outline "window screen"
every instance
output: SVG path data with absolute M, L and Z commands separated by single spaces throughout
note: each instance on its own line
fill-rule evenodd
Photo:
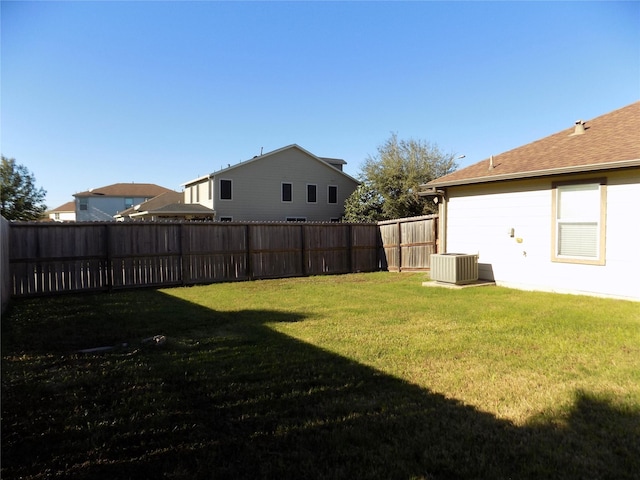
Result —
M 220 182 L 220 199 L 225 200 L 231 200 L 232 198 L 232 182 L 231 180 L 227 180 L 221 179 Z
M 316 203 L 317 201 L 317 186 L 315 185 L 311 184 L 307 185 L 307 202 L 310 203 Z
M 328 203 L 331 204 L 337 204 L 338 188 L 337 186 L 329 186 L 328 189 Z
M 285 202 L 292 202 L 292 184 L 290 183 L 282 183 L 282 201 Z

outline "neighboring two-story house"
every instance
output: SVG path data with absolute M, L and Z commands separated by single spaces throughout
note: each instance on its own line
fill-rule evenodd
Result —
M 163 193 L 172 192 L 170 189 L 153 184 L 143 183 L 118 183 L 94 189 L 74 194 L 75 202 L 76 221 L 114 221 L 114 215 L 127 209 L 135 205 L 142 203 Z
M 184 183 L 185 203 L 200 204 L 214 210 L 216 221 L 337 221 L 344 215 L 344 202 L 358 186 L 358 181 L 342 171 L 345 160 L 318 157 L 301 147 L 294 144 L 256 157 L 202 177 Z

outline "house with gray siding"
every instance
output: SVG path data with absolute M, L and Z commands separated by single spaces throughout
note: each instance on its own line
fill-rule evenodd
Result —
M 216 172 L 183 183 L 185 204 L 199 204 L 214 210 L 216 221 L 337 221 L 344 215 L 344 203 L 360 182 L 342 171 L 345 161 L 340 159 L 319 157 L 294 144 L 252 158 Z
M 114 215 L 166 192 L 173 192 L 172 190 L 158 185 L 145 183 L 118 183 L 74 194 L 75 202 L 76 221 L 114 221 Z

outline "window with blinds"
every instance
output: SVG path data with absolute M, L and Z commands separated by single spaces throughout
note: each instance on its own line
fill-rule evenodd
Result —
M 604 222 L 604 204 L 603 199 L 606 191 L 605 186 L 601 182 L 593 183 L 565 184 L 554 185 L 554 260 L 560 261 L 567 260 L 583 261 L 600 264 L 603 259 L 603 252 L 604 236 L 603 232 Z

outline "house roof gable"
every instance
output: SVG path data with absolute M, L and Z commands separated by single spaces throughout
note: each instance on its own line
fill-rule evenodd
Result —
M 182 184 L 184 186 L 192 185 L 206 179 L 222 175 L 227 172 L 244 166 L 250 163 L 263 160 L 289 149 L 296 149 L 302 152 L 318 162 L 332 169 L 356 183 L 360 182 L 339 169 L 334 167 L 329 163 L 339 163 L 343 165 L 347 163 L 343 160 L 339 159 L 332 159 L 319 157 L 296 144 L 292 144 L 254 157 L 250 159 L 209 174 L 193 179 Z
M 212 215 L 216 212 L 209 208 L 199 204 L 187 204 L 183 203 L 183 193 L 174 191 L 168 191 L 157 196 L 149 200 L 118 213 L 115 217 L 117 218 L 132 217 L 148 215 Z
M 118 216 L 126 216 L 139 211 L 147 211 L 157 209 L 172 203 L 181 203 L 183 196 L 182 192 L 171 191 L 165 192 L 139 204 L 133 206 L 118 213 Z
M 66 212 L 75 212 L 75 202 L 73 201 L 69 201 L 58 207 L 54 209 L 48 211 L 45 213 Z
M 118 197 L 152 198 L 166 192 L 173 192 L 173 190 L 155 184 L 145 183 L 117 183 L 110 185 L 91 189 L 87 191 L 77 193 L 72 196 L 77 197 L 90 197 L 95 196 Z
M 565 173 L 588 172 L 609 169 L 640 166 L 640 101 L 595 118 L 586 122 L 576 122 L 575 126 L 549 136 L 482 161 L 427 183 L 425 187 L 441 187 L 479 183 L 484 183 L 512 179 L 537 177 Z

